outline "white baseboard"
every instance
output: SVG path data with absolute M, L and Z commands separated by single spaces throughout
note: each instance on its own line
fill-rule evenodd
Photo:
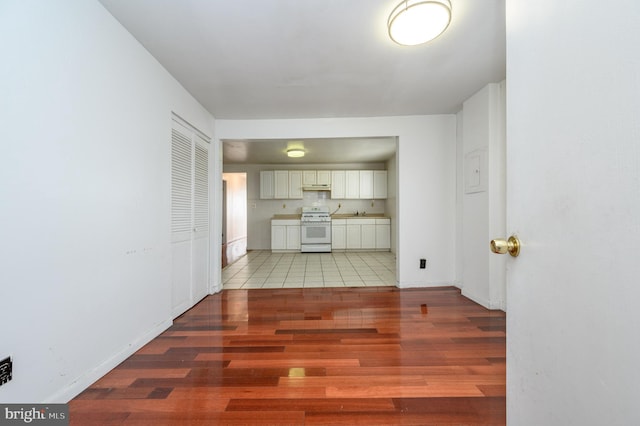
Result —
M 444 287 L 455 286 L 455 284 L 451 282 L 447 281 L 435 281 L 425 282 L 419 283 L 421 282 L 410 281 L 412 282 L 398 282 L 397 285 L 398 288 L 423 288 L 440 287 Z
M 495 308 L 491 308 L 491 304 L 490 301 L 480 297 L 470 292 L 465 290 L 465 288 L 462 288 L 461 293 L 463 296 L 475 302 L 488 309 L 493 309 Z
M 43 403 L 58 403 L 62 401 L 68 402 L 75 397 L 134 353 L 170 327 L 174 322 L 170 319 L 162 322 L 134 341 L 127 345 L 110 358 L 78 378 L 66 387 L 62 389 L 45 399 Z

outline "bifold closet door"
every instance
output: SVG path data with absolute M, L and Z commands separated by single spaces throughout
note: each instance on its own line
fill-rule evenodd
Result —
M 209 260 L 210 256 L 209 247 L 209 199 L 208 164 L 208 143 L 198 135 L 195 135 L 194 142 L 194 185 L 193 204 L 194 208 L 193 223 L 192 246 L 192 304 L 195 304 L 208 294 Z
M 206 295 L 208 288 L 209 252 L 208 142 L 193 129 L 175 120 L 172 125 L 171 174 L 171 228 L 172 250 L 172 311 L 174 318 L 183 313 Z

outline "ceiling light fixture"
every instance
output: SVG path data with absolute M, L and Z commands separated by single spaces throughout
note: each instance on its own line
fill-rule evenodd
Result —
M 287 150 L 287 156 L 293 158 L 297 158 L 302 157 L 305 155 L 305 151 L 303 149 L 297 148 L 292 148 Z
M 449 0 L 404 0 L 394 8 L 389 17 L 387 25 L 390 38 L 398 44 L 411 46 L 425 43 L 436 38 L 445 31 L 449 24 L 451 19 L 451 4 Z

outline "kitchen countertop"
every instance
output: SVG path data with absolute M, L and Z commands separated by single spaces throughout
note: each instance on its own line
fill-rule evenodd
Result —
M 302 217 L 301 216 L 300 214 L 275 214 L 277 215 L 273 215 L 272 220 L 298 220 Z
M 387 215 L 386 217 L 384 213 L 370 213 L 372 214 L 360 215 L 356 216 L 355 214 L 333 214 L 331 217 L 334 219 L 351 219 L 355 218 L 359 219 L 374 218 L 389 218 Z
M 333 214 L 331 219 L 362 219 L 373 218 L 371 219 L 380 218 L 390 218 L 382 213 L 371 213 L 373 214 L 360 215 L 356 216 L 355 214 Z M 277 214 L 272 216 L 272 220 L 300 220 L 301 216 L 300 214 Z

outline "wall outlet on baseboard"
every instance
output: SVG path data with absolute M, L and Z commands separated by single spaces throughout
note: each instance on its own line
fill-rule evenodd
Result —
M 420 264 L 419 264 L 420 269 L 425 269 L 426 267 L 426 259 L 420 259 Z
M 12 360 L 10 356 L 0 361 L 0 386 L 6 383 L 12 379 Z

